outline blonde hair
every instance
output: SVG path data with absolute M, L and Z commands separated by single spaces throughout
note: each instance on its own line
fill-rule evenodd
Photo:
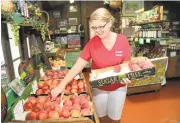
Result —
M 90 21 L 95 20 L 101 20 L 106 22 L 111 21 L 112 26 L 114 23 L 114 18 L 110 12 L 105 8 L 100 8 L 98 9 L 97 9 L 92 13 L 90 17 Z

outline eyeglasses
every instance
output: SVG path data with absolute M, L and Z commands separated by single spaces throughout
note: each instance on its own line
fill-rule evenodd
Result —
M 97 30 L 97 29 L 101 30 L 104 29 L 104 28 L 109 21 L 103 26 L 93 27 L 92 25 L 91 29 L 93 30 Z

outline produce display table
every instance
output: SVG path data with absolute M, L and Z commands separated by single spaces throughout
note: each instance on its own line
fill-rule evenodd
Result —
M 74 117 L 64 118 L 49 119 L 43 120 L 35 120 L 29 121 L 28 119 L 28 122 L 46 122 L 52 122 L 69 123 L 71 122 L 76 123 L 99 123 L 99 120 L 95 110 L 93 101 L 92 96 L 92 94 L 88 84 L 90 84 L 86 80 L 83 74 L 79 74 L 83 76 L 82 77 L 84 81 L 87 85 L 86 84 L 86 93 L 83 93 L 86 94 L 87 92 L 88 97 L 89 95 L 89 99 L 91 102 L 91 108 L 92 114 L 87 116 Z M 10 109 L 7 114 L 5 122 L 27 122 L 24 118 L 20 118 L 20 117 L 24 117 L 24 113 L 26 116 L 27 112 L 19 113 L 23 110 L 21 105 L 24 105 L 24 101 L 29 97 L 33 95 L 30 93 L 34 92 L 33 89 L 35 87 L 31 86 L 34 85 L 34 82 L 28 84 L 23 94 L 21 95 Z M 21 119 L 15 119 L 15 117 L 19 118 Z M 19 112 L 18 116 L 17 114 L 16 111 L 17 112 Z M 66 97 L 65 94 L 64 97 Z M 25 106 L 24 109 L 25 111 Z M 71 93 L 70 95 L 72 95 Z M 16 113 L 16 117 L 15 115 Z M 20 104 L 20 107 L 19 106 Z

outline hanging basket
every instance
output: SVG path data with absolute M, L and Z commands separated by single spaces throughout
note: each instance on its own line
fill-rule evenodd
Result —
M 1 9 L 4 13 L 5 12 L 11 13 L 15 11 L 15 7 L 13 3 L 11 2 L 13 1 L 7 0 L 1 0 Z
M 110 3 L 109 4 L 111 8 L 116 9 L 121 7 L 121 5 L 122 1 L 120 0 L 110 0 Z

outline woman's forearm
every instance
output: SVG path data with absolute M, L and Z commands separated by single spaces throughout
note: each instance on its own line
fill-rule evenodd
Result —
M 75 64 L 68 73 L 65 77 L 61 82 L 59 85 L 61 88 L 63 86 L 64 87 L 73 79 L 74 79 L 76 75 L 80 73 L 85 66 L 86 66 L 88 62 L 82 59 L 83 58 L 78 58 L 77 62 Z

